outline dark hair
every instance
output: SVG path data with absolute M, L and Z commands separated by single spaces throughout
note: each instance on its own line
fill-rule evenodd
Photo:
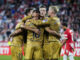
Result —
M 63 22 L 62 25 L 67 27 L 69 25 L 65 22 Z
M 38 7 L 41 8 L 46 8 L 46 6 L 42 4 Z
M 27 8 L 25 11 L 25 13 L 27 16 L 30 11 L 31 10 L 33 10 L 31 8 Z
M 33 8 L 33 12 L 40 13 L 39 8 Z

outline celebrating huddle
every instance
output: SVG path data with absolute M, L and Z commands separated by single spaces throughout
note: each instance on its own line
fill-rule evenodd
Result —
M 23 57 L 22 52 L 22 46 L 24 43 L 24 60 L 58 60 L 60 56 L 60 52 L 61 48 L 65 41 L 64 40 L 61 44 L 60 39 L 61 38 L 60 31 L 60 21 L 58 17 L 57 18 L 57 13 L 58 11 L 56 6 L 50 6 L 48 11 L 48 15 L 46 17 L 46 7 L 43 5 L 39 7 L 39 10 L 38 8 L 28 9 L 26 11 L 27 16 L 22 19 L 16 26 L 15 31 L 10 35 L 10 39 L 12 36 L 11 48 L 12 56 L 12 60 L 22 60 L 22 55 Z

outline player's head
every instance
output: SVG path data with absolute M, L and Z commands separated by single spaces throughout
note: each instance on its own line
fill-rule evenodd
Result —
M 34 8 L 33 11 L 32 16 L 35 17 L 39 17 L 40 13 L 38 8 Z
M 28 16 L 32 15 L 31 12 L 32 9 L 31 8 L 27 8 L 25 12 L 26 15 Z
M 33 10 L 33 9 L 31 8 L 30 13 L 32 16 Z
M 45 16 L 46 14 L 46 6 L 44 5 L 40 5 L 39 9 L 40 13 L 41 16 Z
M 55 16 L 57 12 L 58 12 L 56 7 L 54 6 L 50 6 L 48 11 L 48 15 L 51 16 Z
M 62 23 L 62 27 L 65 31 L 67 28 L 68 24 L 64 22 Z

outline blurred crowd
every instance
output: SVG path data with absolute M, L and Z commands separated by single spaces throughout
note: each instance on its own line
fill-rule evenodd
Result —
M 60 9 L 58 13 L 59 18 L 60 16 L 61 23 L 64 22 L 68 23 L 68 27 L 72 29 L 74 32 L 74 40 L 77 41 L 75 40 L 80 40 L 80 0 L 4 0 L 4 1 L 3 5 L 1 2 L 0 5 L 0 41 L 7 41 L 8 38 L 12 31 L 13 33 L 14 30 L 16 25 L 25 15 L 25 10 L 28 8 L 38 7 L 42 4 L 47 5 L 45 6 L 49 7 L 49 5 L 58 5 Z

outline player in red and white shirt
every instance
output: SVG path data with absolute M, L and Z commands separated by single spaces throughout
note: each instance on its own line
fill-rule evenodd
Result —
M 63 55 L 63 60 L 67 60 L 68 55 L 69 56 L 69 60 L 74 60 L 73 51 L 74 51 L 73 47 L 74 49 L 73 38 L 73 31 L 67 27 L 67 23 L 63 23 L 62 25 L 63 31 L 64 29 L 64 34 L 61 36 L 64 36 L 64 40 L 63 38 L 62 42 L 65 48 L 64 57 Z

